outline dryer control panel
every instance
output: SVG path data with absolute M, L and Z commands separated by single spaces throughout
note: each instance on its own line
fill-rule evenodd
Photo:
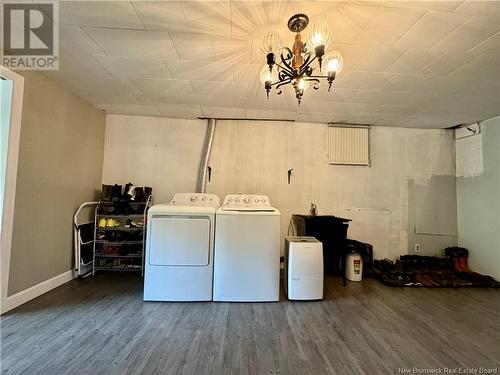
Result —
M 176 193 L 173 197 L 169 204 L 171 205 L 180 206 L 210 207 L 214 207 L 216 208 L 220 206 L 220 201 L 218 196 L 214 194 L 200 193 Z
M 273 211 L 275 210 L 271 205 L 270 201 L 268 197 L 263 195 L 256 195 L 236 194 L 231 195 L 227 195 L 224 200 L 222 208 L 223 210 L 234 211 Z

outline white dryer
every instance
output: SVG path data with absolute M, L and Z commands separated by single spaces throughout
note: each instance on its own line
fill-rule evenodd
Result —
M 222 208 L 217 209 L 216 220 L 214 278 L 214 301 L 238 301 L 242 302 L 279 301 L 280 263 L 280 212 L 271 205 L 268 197 L 256 195 L 238 195 L 226 195 Z
M 211 301 L 213 287 L 213 259 L 215 216 L 216 211 L 220 204 L 219 198 L 215 194 L 193 193 L 176 193 L 169 204 L 153 205 L 148 212 L 145 266 L 144 295 L 144 301 Z

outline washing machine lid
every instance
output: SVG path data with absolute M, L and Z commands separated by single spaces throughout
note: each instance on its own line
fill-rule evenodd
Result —
M 261 195 L 233 194 L 231 195 L 226 195 L 221 210 L 224 211 L 251 212 L 274 212 L 278 210 L 271 206 L 270 200 L 267 196 Z

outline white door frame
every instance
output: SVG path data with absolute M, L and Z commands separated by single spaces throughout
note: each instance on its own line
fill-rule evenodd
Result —
M 16 187 L 19 150 L 24 83 L 24 78 L 20 75 L 15 73 L 0 65 L 0 76 L 8 80 L 13 81 L 12 104 L 11 110 L 7 160 L 3 210 L 0 240 L 0 275 L 1 297 L 0 301 L 1 313 L 8 311 L 7 300 L 8 286 L 11 250 L 14 210 Z

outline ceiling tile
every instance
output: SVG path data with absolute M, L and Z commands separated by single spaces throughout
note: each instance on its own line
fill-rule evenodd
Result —
M 396 92 L 374 91 L 363 90 L 355 97 L 353 101 L 357 103 L 363 103 L 377 105 L 394 105 L 399 106 L 406 105 L 410 104 L 417 107 L 430 102 L 432 99 L 429 94 L 422 94 L 408 93 Z
M 500 32 L 496 33 L 496 34 L 485 40 L 470 50 L 470 52 L 476 55 L 478 55 L 482 53 L 489 53 L 494 54 L 496 53 L 500 60 Z
M 250 119 L 272 119 L 289 120 L 293 120 L 297 114 L 292 111 L 288 111 L 269 109 L 251 108 L 247 108 L 246 113 L 246 117 Z
M 400 39 L 395 44 L 395 46 L 403 49 L 416 48 L 424 49 L 431 48 L 446 37 L 455 30 L 465 23 L 471 17 L 468 15 L 453 13 L 429 11 Z
M 103 54 L 104 52 L 84 31 L 80 26 L 66 25 L 60 25 L 59 34 L 59 40 L 60 46 L 73 56 L 76 57 L 86 58 L 90 54 Z
M 465 2 L 463 1 L 444 0 L 438 1 L 431 1 L 427 0 L 423 1 L 421 0 L 412 1 L 408 8 L 414 9 L 431 10 L 443 12 L 452 12 L 456 10 L 460 6 Z
M 185 59 L 195 60 L 214 61 L 215 59 L 215 54 L 212 36 L 203 34 L 183 33 L 170 33 L 174 45 L 180 58 Z
M 325 2 L 290 1 L 246 0 L 231 0 L 231 34 L 233 38 L 246 39 L 264 28 L 268 31 L 286 26 L 287 21 L 293 14 L 306 12 L 310 18 L 321 16 L 325 9 L 330 7 L 333 3 Z
M 450 75 L 455 76 L 459 76 L 472 77 L 477 80 L 485 79 L 485 81 L 489 77 L 496 77 L 497 81 L 500 76 L 500 61 L 497 55 L 491 54 L 483 54 L 478 57 L 472 60 L 466 64 L 460 67 L 456 70 L 450 73 Z
M 197 80 L 204 81 L 233 81 L 233 66 L 231 63 L 221 62 L 212 62 L 202 63 L 198 61 L 184 60 L 167 60 L 166 64 L 173 77 L 179 79 L 184 79 L 193 81 Z
M 192 32 L 192 28 L 185 19 L 183 11 L 179 1 L 174 0 L 166 1 L 144 1 L 132 1 L 132 4 L 142 22 L 147 30 L 177 32 Z
M 230 2 L 225 0 L 218 0 L 216 1 L 182 1 L 181 5 L 185 19 L 190 25 L 192 29 L 198 32 L 213 35 L 222 35 L 231 36 L 231 13 Z
M 87 101 L 91 103 L 121 104 L 126 105 L 135 105 L 140 104 L 137 98 L 138 92 L 137 88 L 135 88 L 131 82 L 126 79 L 116 78 L 102 78 L 99 80 L 88 81 L 76 87 L 77 94 Z
M 112 75 L 118 77 L 168 78 L 172 78 L 164 62 L 161 58 L 131 57 L 121 57 L 98 55 L 94 55 L 94 57 L 99 63 L 102 66 Z
M 308 89 L 305 95 L 306 95 L 308 100 L 315 100 L 327 102 L 349 102 L 355 99 L 361 90 L 349 89 L 345 89 L 332 86 L 332 90 L 328 91 L 328 85 L 325 81 L 318 90 Z
M 332 26 L 333 40 L 336 43 L 353 43 L 358 40 L 362 32 L 367 26 L 377 15 L 379 11 L 376 7 L 368 6 L 363 6 L 352 4 L 347 4 L 338 2 L 334 2 L 332 6 L 323 13 L 325 17 Z
M 235 106 L 240 107 L 241 106 L 234 104 L 236 103 L 234 93 L 225 93 L 221 95 L 190 95 L 186 97 L 186 102 L 189 104 L 196 104 L 204 106 L 227 107 Z
M 206 96 L 213 95 L 219 96 L 228 93 L 234 92 L 245 93 L 247 92 L 248 84 L 243 82 L 229 82 L 207 81 L 192 81 L 191 84 L 196 95 Z
M 145 29 L 130 2 L 126 1 L 61 1 L 59 4 L 59 13 L 60 11 L 59 22 L 62 24 L 67 24 L 83 26 L 91 26 L 113 28 L 140 29 Z
M 446 52 L 440 57 L 430 63 L 419 71 L 416 72 L 424 75 L 439 76 L 443 76 L 447 75 L 462 66 L 466 64 L 470 61 L 476 57 L 471 53 L 463 53 L 457 52 L 451 51 L 453 52 Z
M 328 50 L 338 50 L 342 54 L 344 61 L 344 70 L 354 70 L 367 52 L 367 48 L 374 45 L 358 43 L 360 44 L 346 44 L 334 43 L 329 46 Z M 264 63 L 264 60 L 261 61 Z
M 326 113 L 310 113 L 306 114 L 302 113 L 297 113 L 294 117 L 295 121 L 300 122 L 326 123 L 329 123 L 334 121 L 335 116 L 334 114 Z
M 235 64 L 233 68 L 234 77 L 234 81 L 243 82 L 258 83 L 260 78 L 260 72 L 263 67 L 263 63 L 262 65 L 256 64 Z
M 496 17 L 500 17 L 500 1 L 488 1 L 468 0 L 459 6 L 455 11 L 457 13 L 474 14 L 478 14 Z
M 496 34 L 500 31 L 500 18 L 496 17 L 487 17 L 475 15 L 461 26 L 436 45 L 434 49 L 440 50 L 464 52 L 473 48 L 487 39 Z
M 335 104 L 337 104 L 329 101 L 327 102 L 309 100 L 305 95 L 301 104 L 300 109 L 298 109 L 298 113 L 330 113 L 334 112 Z
M 234 63 L 235 64 L 248 64 L 250 60 L 252 44 L 252 39 L 242 40 L 244 41 L 220 37 L 213 37 L 213 44 L 215 60 L 217 61 Z
M 392 64 L 385 70 L 389 72 L 400 73 L 416 73 L 428 65 L 439 57 L 441 53 L 436 51 L 424 50 L 410 49 L 402 55 Z
M 272 22 L 268 19 L 269 14 L 267 13 L 263 3 L 263 1 L 259 1 L 231 1 L 231 36 L 236 38 L 247 39 L 259 28 L 265 25 L 268 25 Z
M 403 9 L 393 8 L 378 8 L 375 15 L 360 35 L 359 41 L 365 42 L 367 41 L 388 44 L 392 44 L 398 40 L 414 26 L 419 19 L 421 19 L 425 12 L 420 10 Z
M 425 77 L 420 75 L 408 74 L 396 74 L 389 80 L 380 87 L 381 90 L 388 91 L 416 92 L 419 85 Z
M 102 47 L 106 54 L 112 56 L 118 56 L 139 57 L 137 56 L 152 57 L 177 58 L 178 56 L 168 32 L 160 32 L 140 30 L 106 29 L 108 28 L 92 28 L 86 27 L 85 31 L 98 45 Z
M 244 119 L 246 116 L 246 108 L 224 107 L 202 106 L 202 112 L 204 117 L 221 119 L 224 118 L 231 118 Z
M 394 0 L 390 1 L 384 0 L 379 0 L 375 1 L 371 0 L 354 0 L 353 3 L 355 3 L 369 6 L 373 6 L 389 8 L 405 8 L 409 7 L 412 2 L 413 1 L 401 0 Z
M 342 88 L 355 89 L 361 89 L 376 90 L 395 76 L 391 73 L 367 72 L 351 71 L 347 70 L 343 70 L 336 78 L 332 86 L 335 90 L 336 87 Z
M 75 91 L 80 87 L 85 86 L 87 82 L 98 80 L 98 81 L 111 79 L 111 76 L 93 59 L 83 59 L 79 57 L 75 57 L 68 53 L 64 48 L 60 48 L 59 55 L 59 69 L 52 71 L 43 71 L 43 74 L 59 82 L 70 89 L 70 91 Z
M 191 118 L 204 117 L 200 105 L 190 105 L 168 104 L 156 104 L 156 106 L 161 115 L 173 118 L 186 118 L 190 119 Z
M 474 78 L 471 76 L 462 77 L 458 76 L 448 76 L 444 77 L 427 77 L 422 80 L 419 84 L 417 90 L 424 93 L 443 94 L 441 95 L 452 96 L 458 93 L 463 94 L 474 90 Z
M 169 79 L 136 78 L 130 79 L 141 92 L 140 98 L 141 102 L 148 103 L 148 102 L 157 103 L 161 103 L 172 102 L 176 103 L 181 102 L 186 102 L 185 97 L 195 94 L 189 81 L 185 80 Z
M 375 71 L 380 72 L 384 71 L 397 60 L 402 56 L 404 51 L 400 49 L 391 46 L 377 45 L 371 45 L 365 48 L 365 52 L 362 56 L 358 61 L 354 63 L 353 70 L 368 71 Z

